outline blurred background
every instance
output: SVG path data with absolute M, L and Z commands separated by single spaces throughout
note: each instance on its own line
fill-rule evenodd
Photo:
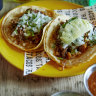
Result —
M 63 0 L 61 1 L 66 1 L 74 3 L 85 6 L 91 6 L 95 4 L 96 2 L 96 0 Z M 16 2 L 23 3 L 31 1 L 40 1 L 38 0 L 5 0 L 3 1 L 7 1 Z M 56 0 L 54 0 L 54 1 L 55 1 Z
M 32 1 L 42 1 L 42 0 L 0 0 L 0 9 L 3 9 L 1 10 L 0 11 L 0 18 L 10 10 L 13 8 L 14 8 L 15 5 L 15 7 L 22 4 L 23 3 L 29 2 Z M 94 6 L 92 5 L 96 4 L 96 0 L 59 0 L 62 1 L 66 1 L 70 2 L 81 5 L 85 7 L 86 6 Z M 55 2 L 57 0 L 51 0 Z M 6 5 L 7 6 L 9 7 L 7 9 Z M 43 1 L 47 1 L 48 0 L 44 0 Z M 9 5 L 11 4 L 11 6 L 8 6 Z M 3 3 L 2 4 L 2 2 L 3 2 Z M 2 14 L 3 14 L 3 15 L 2 16 Z

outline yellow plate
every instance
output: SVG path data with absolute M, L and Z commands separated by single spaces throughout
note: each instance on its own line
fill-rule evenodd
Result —
M 88 62 L 84 64 L 81 64 L 77 66 L 75 66 L 71 68 L 65 69 L 62 71 L 57 70 L 55 64 L 55 62 L 52 62 L 52 61 L 48 63 L 35 72 L 33 74 L 41 76 L 50 77 L 64 77 L 76 75 L 83 73 L 84 73 L 87 68 L 91 65 L 96 62 L 95 57 L 96 59 L 96 55 L 91 61 L 91 62 L 92 63 Z M 6 42 L 1 35 L 1 31 L 0 34 L 0 53 L 13 65 L 19 69 L 23 70 L 24 64 L 24 52 L 22 52 L 15 48 L 11 47 L 11 45 L 7 43 Z M 22 5 L 35 5 L 49 8 L 50 9 L 69 9 L 80 8 L 81 6 L 66 2 L 62 1 L 57 1 L 53 0 L 55 1 L 40 1 L 32 2 L 24 4 Z

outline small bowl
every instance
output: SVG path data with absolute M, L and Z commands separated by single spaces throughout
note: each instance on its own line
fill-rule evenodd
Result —
M 75 92 L 71 92 L 61 91 L 63 92 L 58 92 L 51 95 L 52 96 L 84 96 L 80 94 Z
M 95 71 L 96 71 L 96 64 L 95 64 L 91 66 L 86 70 L 86 71 L 84 75 L 84 84 L 86 89 L 89 94 L 89 95 L 93 96 L 94 95 L 90 92 L 88 84 L 88 80 L 91 74 Z

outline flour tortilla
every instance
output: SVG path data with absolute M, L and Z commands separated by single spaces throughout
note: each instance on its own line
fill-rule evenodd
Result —
M 40 43 L 36 46 L 32 48 L 29 47 L 31 46 L 27 46 L 27 48 L 26 48 L 23 46 L 19 44 L 20 45 L 16 44 L 16 40 L 15 42 L 14 38 L 12 38 L 11 34 L 10 36 L 11 28 L 10 29 L 12 22 L 13 18 L 14 20 L 18 20 L 25 12 L 27 9 L 31 8 L 33 10 L 37 10 L 44 13 L 49 16 L 54 17 L 52 18 L 56 17 L 57 14 L 53 11 L 46 8 L 35 6 L 22 6 L 17 8 L 16 8 L 7 13 L 7 14 L 2 21 L 2 28 L 1 26 L 2 30 L 2 34 L 5 40 L 16 47 L 24 51 L 31 51 L 38 50 L 36 51 L 40 50 L 38 51 L 43 50 L 43 41 L 44 33 L 46 29 L 47 26 L 46 25 L 43 29 L 43 32 L 42 37 Z

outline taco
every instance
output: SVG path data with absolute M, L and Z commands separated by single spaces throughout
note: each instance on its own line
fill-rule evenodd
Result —
M 5 40 L 9 42 L 11 44 L 21 49 L 21 50 L 28 51 L 36 50 L 40 47 L 42 48 L 38 50 L 40 50 L 44 48 L 42 47 L 43 43 L 43 36 L 47 26 L 45 25 L 48 23 L 56 16 L 56 13 L 51 10 L 44 8 L 36 6 L 21 6 L 23 7 L 19 7 L 14 9 L 7 14 L 4 18 L 2 22 L 2 35 L 3 35 Z
M 80 19 L 76 17 L 70 18 L 66 16 L 59 16 L 51 22 L 49 27 L 48 28 L 45 33 L 44 40 L 44 49 L 48 55 L 52 60 L 56 62 L 60 65 L 64 67 L 71 67 L 78 64 L 87 62 L 91 60 L 96 53 L 96 35 L 95 26 L 88 21 L 89 20 Z

